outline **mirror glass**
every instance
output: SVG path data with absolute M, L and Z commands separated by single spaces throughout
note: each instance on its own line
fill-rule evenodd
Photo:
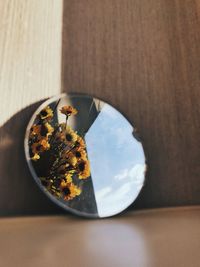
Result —
M 63 94 L 46 100 L 36 111 L 33 115 L 28 125 L 25 140 L 25 152 L 28 165 L 33 177 L 43 192 L 45 192 L 50 199 L 63 208 L 71 212 L 81 216 L 92 217 L 107 217 L 112 216 L 121 212 L 134 202 L 142 188 L 145 179 L 146 167 L 144 151 L 141 143 L 135 133 L 134 128 L 122 114 L 110 105 L 96 98 L 90 96 L 73 94 Z

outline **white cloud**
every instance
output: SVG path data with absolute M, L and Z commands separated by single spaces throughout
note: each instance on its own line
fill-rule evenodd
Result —
M 126 178 L 127 178 L 128 174 L 128 169 L 124 169 L 124 170 L 113 178 L 116 180 L 122 180 Z
M 141 183 L 141 181 L 143 182 L 144 177 L 144 173 L 146 168 L 145 164 L 136 164 L 130 169 L 127 168 L 123 170 L 117 175 L 115 175 L 114 179 L 117 180 L 129 179 L 132 182 L 137 183 Z
M 97 199 L 101 199 L 105 197 L 106 195 L 112 191 L 111 187 L 106 187 L 102 189 L 97 191 L 96 193 L 96 197 Z

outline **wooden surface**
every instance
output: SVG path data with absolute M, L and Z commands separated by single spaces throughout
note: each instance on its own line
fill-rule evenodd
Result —
M 0 89 L 1 98 L 0 113 L 0 123 L 1 127 L 12 115 L 29 105 L 46 97 L 56 94 L 60 92 L 61 64 L 61 59 L 62 5 L 62 0 L 4 0 L 0 2 Z
M 91 94 L 111 103 L 126 115 L 130 121 L 136 125 L 143 140 L 149 167 L 146 185 L 144 189 L 136 203 L 137 207 L 167 206 L 200 203 L 200 53 L 200 2 L 193 0 L 87 0 L 66 0 L 64 4 L 63 29 L 63 52 L 62 59 L 63 63 L 62 78 L 63 91 L 83 92 Z
M 149 168 L 145 187 L 137 201 L 135 207 L 139 208 L 193 204 L 200 203 L 200 58 L 200 5 L 198 0 L 63 0 L 26 0 L 6 0 L 0 2 L 0 94 L 1 98 L 0 113 L 0 211 L 0 215 L 54 212 L 59 212 L 57 208 L 42 194 L 32 180 L 24 160 L 23 141 L 25 128 L 32 113 L 39 104 L 35 102 L 63 91 L 88 93 L 107 101 L 112 104 L 125 114 L 131 122 L 135 124 L 139 130 L 148 160 Z
M 199 267 L 200 231 L 200 206 L 195 208 L 184 208 L 153 210 L 142 212 L 131 212 L 125 215 L 109 219 L 99 220 L 89 220 L 68 216 L 54 216 L 0 219 L 0 249 L 1 253 L 0 262 L 1 266 L 11 267 L 12 266 L 19 267 L 23 266 L 36 267 L 74 266 L 79 267 L 134 267 Z

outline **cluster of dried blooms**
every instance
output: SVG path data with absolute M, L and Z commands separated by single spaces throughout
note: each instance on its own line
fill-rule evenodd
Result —
M 87 158 L 86 148 L 84 139 L 67 124 L 68 118 L 72 115 L 77 115 L 77 110 L 70 106 L 63 106 L 59 111 L 66 116 L 66 123 L 56 124 L 53 125 L 53 121 L 54 111 L 48 106 L 38 114 L 34 124 L 31 128 L 29 138 L 29 148 L 31 160 L 38 163 L 44 159 L 49 162 L 47 173 L 45 176 L 40 177 L 42 185 L 52 194 L 57 197 L 66 200 L 71 200 L 82 193 L 82 189 L 75 184 L 75 181 L 86 179 L 90 176 L 90 171 L 89 162 Z

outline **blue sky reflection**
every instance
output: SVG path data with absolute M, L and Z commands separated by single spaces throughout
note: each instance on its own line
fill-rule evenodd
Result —
M 99 216 L 102 217 L 110 216 L 120 212 L 130 205 L 135 199 L 139 193 L 144 182 L 145 158 L 142 145 L 132 136 L 133 128 L 127 120 L 115 109 L 106 103 L 99 115 L 89 130 L 85 137 L 87 145 L 87 149 L 91 167 L 91 172 L 97 205 Z

